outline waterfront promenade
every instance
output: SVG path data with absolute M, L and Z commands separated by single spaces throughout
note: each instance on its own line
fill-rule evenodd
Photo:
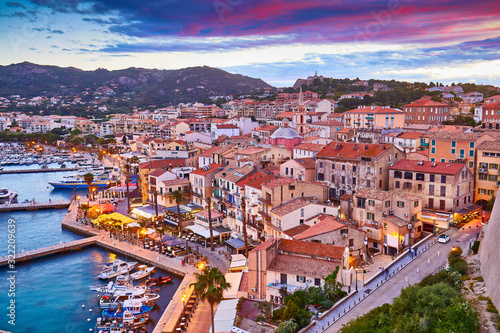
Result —
M 14 204 L 4 205 L 0 206 L 0 212 L 21 211 L 26 211 L 46 209 L 59 209 L 66 208 L 70 206 L 70 201 L 66 200 L 58 200 L 60 201 L 38 202 L 26 202 Z
M 43 169 L 39 168 L 37 169 L 24 169 L 10 170 L 12 169 L 4 170 L 0 171 L 0 174 L 9 174 L 28 173 L 35 173 L 52 172 L 71 171 L 75 171 L 80 169 L 78 168 L 49 168 Z

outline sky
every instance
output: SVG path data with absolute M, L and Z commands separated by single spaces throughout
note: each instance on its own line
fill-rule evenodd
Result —
M 258 77 L 275 86 L 291 86 L 297 78 L 304 78 L 315 73 L 333 78 L 390 79 L 424 82 L 437 81 L 445 84 L 468 82 L 500 86 L 500 1 L 496 0 L 328 0 L 106 0 L 102 1 L 82 0 L 26 0 L 0 1 L 0 66 L 27 61 L 39 64 L 81 68 L 87 70 L 99 68 L 118 69 L 133 67 L 172 69 L 204 65 L 221 68 L 230 72 Z

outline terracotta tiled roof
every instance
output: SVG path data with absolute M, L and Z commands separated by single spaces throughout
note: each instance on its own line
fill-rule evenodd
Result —
M 342 259 L 344 253 L 345 247 L 327 244 L 313 242 L 309 242 L 297 240 L 293 240 L 281 239 L 279 246 L 279 250 L 296 253 L 296 254 L 313 255 L 321 257 L 328 257 L 334 259 Z
M 367 114 L 365 113 L 374 114 L 404 114 L 404 111 L 398 109 L 386 108 L 378 106 L 378 107 L 373 108 L 369 106 L 363 106 L 363 107 L 351 110 L 344 112 L 345 113 L 353 114 L 354 113 L 360 113 Z
M 285 234 L 293 238 L 297 235 L 298 235 L 309 229 L 311 227 L 305 224 L 304 224 L 297 226 L 283 231 Z
M 382 223 L 391 223 L 399 227 L 403 227 L 408 225 L 408 222 L 405 221 L 395 216 L 387 216 L 382 219 Z
M 327 126 L 339 126 L 343 127 L 344 125 L 343 123 L 335 120 L 326 120 L 328 121 L 314 122 L 313 121 L 312 125 Z
M 328 157 L 350 159 L 356 159 L 359 157 L 377 157 L 381 155 L 392 146 L 389 144 L 366 144 L 346 143 L 332 142 L 317 153 L 316 158 L 323 157 Z
M 327 261 L 323 259 L 317 259 L 286 255 L 277 255 L 268 267 L 268 271 L 271 271 L 296 275 L 323 279 L 335 271 L 336 267 L 342 262 L 338 259 L 334 259 L 333 261 Z
M 408 139 L 417 139 L 423 136 L 423 133 L 419 132 L 406 132 L 404 133 L 403 133 L 398 136 L 399 138 Z
M 260 244 L 251 250 L 250 252 L 255 252 L 258 250 L 265 250 L 267 249 L 277 241 L 277 239 L 271 238 L 270 238 L 264 242 Z
M 143 169 L 151 168 L 152 169 L 164 168 L 172 166 L 173 167 L 183 166 L 187 164 L 185 159 L 163 159 L 161 160 L 151 160 L 151 161 L 140 164 L 140 168 Z
M 262 126 L 255 129 L 255 131 L 271 131 L 275 130 L 279 128 L 278 126 L 270 125 L 264 125 L 266 126 Z
M 357 197 L 366 198 L 370 199 L 381 200 L 381 201 L 386 199 L 392 195 L 392 192 L 374 189 L 368 188 L 363 188 L 356 192 L 354 196 Z
M 315 169 L 316 161 L 316 159 L 314 158 L 297 158 L 292 160 L 292 161 L 296 161 L 298 163 L 303 167 L 306 169 Z
M 200 168 L 195 170 L 190 173 L 193 174 L 204 176 L 219 169 L 219 168 L 224 166 L 221 164 L 219 164 L 213 163 L 209 165 L 210 167 L 210 169 L 206 168 L 206 171 L 204 168 Z
M 495 151 L 500 151 L 500 142 L 496 141 L 485 141 L 479 145 L 476 149 Z
M 166 170 L 162 169 L 157 169 L 155 170 L 150 173 L 149 172 L 149 176 L 157 177 L 160 176 L 166 172 L 167 172 Z
M 212 153 L 215 152 L 221 148 L 222 147 L 215 146 L 213 147 L 212 147 L 208 149 L 201 154 L 200 155 L 200 156 L 205 157 L 212 157 Z
M 426 136 L 427 138 L 435 140 L 443 140 L 466 141 L 471 141 L 469 142 L 475 141 L 484 135 L 490 135 L 488 134 L 483 133 L 467 132 L 435 132 L 437 133 L 427 134 Z
M 219 217 L 223 217 L 225 215 L 213 209 L 211 209 L 211 216 L 212 220 Z M 197 213 L 195 214 L 204 217 L 208 219 L 208 209 Z
M 217 125 L 215 126 L 219 129 L 238 129 L 238 126 L 237 126 L 233 124 L 220 124 L 222 125 Z
M 284 117 L 288 118 L 292 117 L 296 115 L 296 113 L 292 111 L 286 111 L 288 112 L 283 112 L 277 115 L 276 114 L 276 118 L 286 118 Z
M 235 152 L 236 154 L 247 155 L 263 152 L 268 150 L 268 148 L 267 148 L 251 147 L 253 148 L 239 149 Z
M 254 171 L 254 167 L 250 165 L 245 165 L 239 168 L 233 168 L 235 167 L 228 165 L 230 166 L 226 166 L 223 170 L 218 172 L 215 176 L 217 178 L 224 179 L 230 182 L 236 183 L 241 180 L 248 176 L 248 175 Z
M 289 184 L 296 181 L 292 178 L 278 178 L 280 179 L 275 179 L 265 184 L 264 185 L 269 188 L 273 188 L 283 185 Z
M 444 103 L 437 102 L 430 99 L 424 98 L 417 100 L 409 104 L 404 105 L 403 107 L 411 107 L 415 106 L 416 107 L 421 106 L 436 107 L 449 107 L 449 105 Z
M 417 160 L 412 160 L 404 159 L 395 163 L 390 169 L 393 170 L 410 171 L 428 173 L 443 174 L 454 175 L 466 166 L 464 164 L 456 163 L 436 162 L 424 161 L 422 165 L 418 165 L 419 161 Z M 433 162 L 437 166 L 433 167 Z
M 450 125 L 439 125 L 428 129 L 429 132 L 464 132 L 469 129 L 473 127 L 469 126 L 466 126 Z
M 296 198 L 272 209 L 271 212 L 276 214 L 280 216 L 284 216 L 296 210 L 311 204 L 312 203 L 308 200 L 301 198 Z
M 346 134 L 350 133 L 351 129 L 347 128 L 344 128 L 340 130 L 335 133 L 346 133 Z
M 163 185 L 166 186 L 183 185 L 191 184 L 190 183 L 190 181 L 188 179 L 184 178 L 178 178 L 180 179 L 167 180 L 162 182 Z
M 274 175 L 268 175 L 261 172 L 257 172 L 256 174 L 252 175 L 241 181 L 236 184 L 236 185 L 241 187 L 246 186 L 261 190 L 262 184 L 266 183 L 267 182 L 276 178 L 276 176 Z
M 500 102 L 495 102 L 497 103 L 489 103 L 484 105 L 483 108 L 484 109 L 496 109 L 500 108 Z
M 347 227 L 347 225 L 338 221 L 332 216 L 328 216 L 328 217 L 316 224 L 312 226 L 308 229 L 294 237 L 295 240 L 302 240 L 319 235 L 333 231 L 338 230 L 342 228 Z
M 322 148 L 323 150 L 324 145 L 317 144 L 306 142 L 304 143 L 302 143 L 296 146 L 294 146 L 294 149 L 298 149 L 310 151 L 319 152 Z

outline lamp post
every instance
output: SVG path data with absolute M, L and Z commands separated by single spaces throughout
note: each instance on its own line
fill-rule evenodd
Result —
M 369 255 L 368 254 L 367 247 L 368 243 L 368 239 L 366 237 L 364 240 L 365 250 L 366 255 L 367 259 L 366 257 L 367 260 Z
M 185 304 L 186 294 L 183 294 L 181 299 L 183 303 L 183 304 L 184 309 L 186 305 Z

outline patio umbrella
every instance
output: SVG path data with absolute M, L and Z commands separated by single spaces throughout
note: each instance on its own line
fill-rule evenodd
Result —
M 145 234 L 146 235 L 150 235 L 156 232 L 155 231 L 155 230 L 151 228 L 147 228 Z
M 169 234 L 168 234 L 164 236 L 163 235 L 162 241 L 164 242 L 169 241 L 177 238 L 175 238 L 175 237 Z
M 129 223 L 127 226 L 127 227 L 132 228 L 139 228 L 140 226 L 141 225 L 137 222 L 131 222 L 133 223 Z
M 171 239 L 173 240 L 169 240 L 165 242 L 165 245 L 170 246 L 174 246 L 181 245 L 185 244 L 185 242 L 181 240 L 177 239 Z

